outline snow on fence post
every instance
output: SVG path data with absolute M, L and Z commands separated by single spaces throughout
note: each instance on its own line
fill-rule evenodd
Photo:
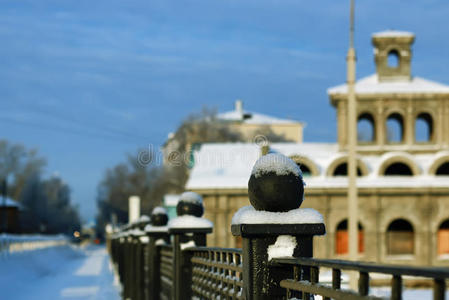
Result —
M 206 246 L 206 235 L 212 232 L 213 224 L 208 220 L 202 217 L 204 210 L 201 196 L 193 192 L 186 192 L 181 195 L 176 209 L 178 217 L 173 219 L 168 223 L 169 233 L 174 236 L 173 253 L 174 276 L 173 293 L 175 300 L 190 299 L 192 295 L 191 287 L 192 285 L 192 275 L 191 252 L 183 251 L 185 248 L 199 246 Z
M 248 185 L 249 198 L 252 205 L 241 208 L 233 217 L 231 229 L 233 235 L 242 237 L 243 269 L 244 294 L 246 299 L 283 299 L 286 291 L 278 285 L 282 279 L 293 278 L 292 270 L 269 264 L 272 258 L 285 257 L 313 257 L 313 236 L 326 234 L 322 216 L 316 211 L 312 209 L 302 209 L 298 207 L 303 203 L 304 189 L 304 184 L 301 171 L 293 161 L 283 155 L 275 154 L 268 154 L 260 158 L 254 166 Z M 307 271 L 299 275 L 305 280 L 310 279 L 310 273 Z
M 166 210 L 160 207 L 156 207 L 152 212 L 151 218 L 152 224 L 145 227 L 146 234 L 149 240 L 144 264 L 147 266 L 147 282 L 145 290 L 146 292 L 146 299 L 151 300 L 156 300 L 160 299 L 160 287 L 161 283 L 160 262 L 160 257 L 156 247 L 161 244 L 170 244 L 170 238 L 167 225 L 168 221 L 168 216 Z

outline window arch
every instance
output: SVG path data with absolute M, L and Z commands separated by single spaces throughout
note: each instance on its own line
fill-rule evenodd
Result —
M 384 176 L 412 176 L 413 174 L 412 170 L 411 169 L 407 164 L 401 162 L 397 162 L 391 164 L 385 168 Z
M 448 176 L 449 174 L 449 162 L 444 162 L 438 167 L 435 173 L 435 175 L 440 176 Z
M 348 158 L 346 155 L 342 155 L 340 156 L 339 156 L 330 163 L 326 170 L 326 176 L 347 176 L 348 168 Z M 357 158 L 357 172 L 358 176 L 364 176 L 368 175 L 369 171 L 369 169 L 365 163 L 359 158 Z
M 388 67 L 393 68 L 398 68 L 400 63 L 400 57 L 399 52 L 395 49 L 391 50 L 390 50 L 387 57 L 387 61 Z
M 302 172 L 304 178 L 305 177 L 310 177 L 312 173 L 311 172 L 310 168 L 305 164 L 301 164 L 299 163 L 298 165 L 300 168 Z
M 410 222 L 404 219 L 396 219 L 389 224 L 386 235 L 387 239 L 387 253 L 391 255 L 414 254 L 414 231 L 413 227 Z
M 389 152 L 391 153 L 385 154 L 383 159 L 378 170 L 378 176 L 411 176 L 418 175 L 422 172 L 419 166 L 417 166 L 410 154 L 403 152 L 397 152 L 393 153 Z
M 317 165 L 310 159 L 305 156 L 295 155 L 290 157 L 300 168 L 302 172 L 304 177 L 315 176 L 319 176 L 320 172 L 320 171 Z
M 417 115 L 415 122 L 415 141 L 418 142 L 431 142 L 433 139 L 433 120 L 432 116 L 428 113 L 421 113 Z
M 387 130 L 386 134 L 387 142 L 390 143 L 400 143 L 404 141 L 404 120 L 401 114 L 397 113 L 392 113 L 387 117 L 386 124 L 386 130 Z
M 366 112 L 359 115 L 357 123 L 357 136 L 358 142 L 365 143 L 370 142 L 374 142 L 375 140 L 375 121 L 371 113 Z
M 440 151 L 436 156 L 427 171 L 429 175 L 442 176 L 449 176 L 449 151 Z
M 348 174 L 348 166 L 346 162 L 343 162 L 336 166 L 334 170 L 332 175 L 335 176 L 347 176 Z M 362 176 L 362 172 L 360 168 L 360 166 L 358 166 L 357 169 L 357 176 Z
M 446 220 L 442 222 L 438 229 L 437 237 L 438 245 L 437 250 L 438 248 L 438 255 L 449 255 L 449 219 L 446 219 Z
M 348 227 L 348 223 L 347 219 L 345 219 L 338 223 L 336 230 L 335 241 L 335 253 L 338 254 L 348 254 L 349 244 Z M 358 223 L 358 252 L 363 254 L 364 250 L 364 234 L 363 227 L 359 221 Z

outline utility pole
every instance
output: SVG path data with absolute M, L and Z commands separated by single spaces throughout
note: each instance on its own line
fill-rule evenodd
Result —
M 348 101 L 347 105 L 348 109 L 348 118 L 347 122 L 348 134 L 348 224 L 349 246 L 349 256 L 350 260 L 357 260 L 358 250 L 358 205 L 356 179 L 357 173 L 356 151 L 357 135 L 356 104 L 355 86 L 356 60 L 356 55 L 354 47 L 354 0 L 350 0 L 350 24 L 349 47 L 347 55 L 347 75 Z M 350 275 L 350 284 L 351 288 L 355 288 L 357 284 L 355 273 Z

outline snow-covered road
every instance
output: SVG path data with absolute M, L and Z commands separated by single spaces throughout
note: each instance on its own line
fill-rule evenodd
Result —
M 120 300 L 119 288 L 114 283 L 113 275 L 109 267 L 109 259 L 104 247 L 96 246 L 90 246 L 83 248 L 68 246 L 61 246 L 52 248 L 15 254 L 8 257 L 0 257 L 0 300 L 59 300 L 74 300 L 78 299 L 89 300 Z

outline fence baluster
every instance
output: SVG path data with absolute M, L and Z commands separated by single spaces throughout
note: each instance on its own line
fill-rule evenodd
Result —
M 360 295 L 364 296 L 368 295 L 369 291 L 369 274 L 366 272 L 360 272 L 359 275 L 358 287 L 358 291 Z
M 437 279 L 434 279 L 433 295 L 433 299 L 436 300 L 444 300 L 445 298 L 445 294 L 446 284 L 444 279 L 440 279 L 436 278 Z

